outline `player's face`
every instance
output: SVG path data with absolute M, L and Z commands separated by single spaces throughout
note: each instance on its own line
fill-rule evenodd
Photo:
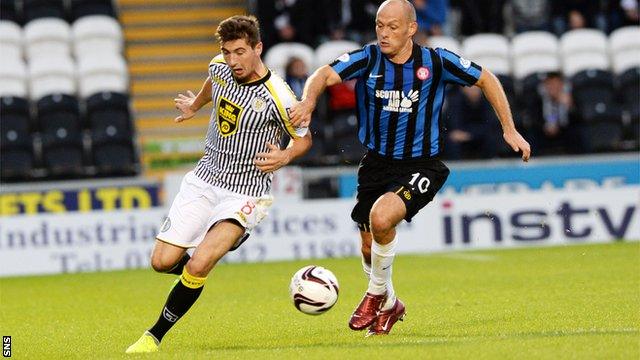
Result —
M 397 54 L 411 39 L 417 29 L 417 24 L 409 20 L 402 7 L 397 3 L 390 3 L 379 10 L 376 19 L 376 33 L 378 42 L 382 51 L 385 55 L 392 56 Z
M 256 71 L 260 62 L 260 57 L 262 50 L 262 42 L 258 43 L 255 47 L 251 47 L 245 38 L 225 42 L 221 44 L 221 50 L 226 63 L 231 69 L 235 78 L 240 82 L 245 82 L 259 79 L 259 75 Z

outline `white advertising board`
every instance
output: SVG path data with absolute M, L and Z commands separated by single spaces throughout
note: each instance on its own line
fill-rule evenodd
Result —
M 465 195 L 449 194 L 439 197 L 419 213 L 411 223 L 403 223 L 398 229 L 399 253 L 417 253 L 478 248 L 501 248 L 519 246 L 539 246 L 640 239 L 640 187 L 636 185 L 610 189 L 540 191 L 522 194 L 486 195 Z M 0 276 L 72 272 L 147 267 L 154 236 L 166 212 L 164 208 L 123 211 L 55 214 L 4 217 L 0 218 Z M 356 227 L 349 217 L 354 200 L 350 199 L 301 201 L 277 201 L 270 213 L 244 245 L 224 258 L 222 262 L 247 262 L 353 256 L 359 254 L 359 239 Z

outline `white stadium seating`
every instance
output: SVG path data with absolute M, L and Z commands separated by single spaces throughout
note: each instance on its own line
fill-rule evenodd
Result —
M 11 21 L 2 20 L 0 23 L 0 52 L 3 58 L 22 58 L 23 54 L 22 51 L 23 35 L 21 27 L 17 24 Z
M 640 67 L 640 26 L 630 26 L 618 29 L 612 32 L 609 37 L 609 49 L 611 56 L 613 70 L 617 74 L 622 73 L 631 68 Z
M 0 56 L 0 96 L 9 96 L 26 97 L 28 93 L 27 86 L 27 80 L 28 76 L 27 72 L 27 68 L 24 62 L 21 58 Z
M 505 36 L 497 34 L 478 34 L 469 37 L 462 42 L 462 55 L 467 58 L 487 68 L 497 74 L 506 75 L 511 73 L 510 49 L 510 45 L 508 40 Z
M 605 34 L 600 31 L 593 29 L 577 29 L 565 33 L 560 39 L 560 50 L 562 57 L 562 68 L 565 75 L 570 77 L 581 71 L 590 70 L 609 70 L 609 62 L 607 40 Z
M 290 58 L 294 56 L 300 58 L 307 66 L 310 72 L 314 70 L 315 60 L 315 53 L 313 49 L 307 45 L 299 43 L 281 43 L 270 48 L 264 58 L 264 61 L 267 66 L 278 74 L 283 78 L 285 77 L 285 68 Z
M 517 35 L 512 39 L 511 50 L 513 65 L 513 73 L 516 78 L 521 79 L 529 75 L 536 73 L 542 73 L 560 70 L 559 51 L 559 42 L 556 36 L 551 33 L 540 31 L 523 32 Z
M 579 53 L 574 55 L 563 58 L 563 72 L 565 76 L 570 77 L 581 71 L 592 70 L 598 70 L 609 71 L 609 60 L 606 54 L 583 53 Z
M 76 82 L 74 61 L 69 57 L 59 56 L 49 58 L 43 57 L 39 57 L 29 60 L 29 66 L 30 98 L 36 101 L 44 96 L 56 93 L 71 95 L 75 95 L 76 91 Z
M 34 59 L 40 57 L 45 57 L 49 58 L 59 56 L 65 57 L 70 55 L 71 30 L 69 24 L 62 19 L 54 18 L 42 18 L 31 21 L 24 26 L 24 35 L 27 59 Z
M 363 47 L 359 44 L 351 41 L 330 41 L 322 44 L 316 48 L 315 53 L 315 68 L 318 68 L 324 65 L 333 62 L 337 58 L 343 54 Z
M 446 49 L 457 54 L 461 54 L 461 46 L 459 42 L 454 38 L 447 36 L 433 36 L 428 39 L 429 47 L 436 48 L 441 48 Z
M 81 97 L 86 98 L 96 93 L 106 91 L 128 93 L 128 73 L 126 61 L 121 55 L 112 55 L 107 56 L 83 56 L 78 59 L 78 70 L 80 93 Z
M 101 15 L 83 16 L 75 21 L 72 26 L 72 32 L 74 44 L 74 53 L 76 57 L 100 53 L 104 54 L 108 53 L 113 54 L 118 54 L 122 52 L 123 48 L 123 37 L 122 30 L 118 21 L 109 16 Z

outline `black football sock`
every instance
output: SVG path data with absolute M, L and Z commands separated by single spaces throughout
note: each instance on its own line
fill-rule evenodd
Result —
M 203 288 L 206 277 L 197 277 L 190 275 L 185 267 L 178 281 L 171 291 L 163 308 L 159 318 L 153 327 L 148 331 L 160 342 L 163 337 L 169 330 L 189 309 L 195 302 L 201 293 Z
M 178 276 L 182 274 L 183 268 L 186 265 L 190 258 L 190 255 L 186 252 L 183 256 L 175 266 L 171 269 L 165 272 L 168 274 L 173 274 L 178 275 Z

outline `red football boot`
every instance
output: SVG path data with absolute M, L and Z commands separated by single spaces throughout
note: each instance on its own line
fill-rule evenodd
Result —
M 353 330 L 362 330 L 374 323 L 381 307 L 384 303 L 386 299 L 386 294 L 378 295 L 371 294 L 367 292 L 360 303 L 351 316 L 349 323 L 349 327 Z
M 398 299 L 396 299 L 394 306 L 388 310 L 380 311 L 375 321 L 371 326 L 366 336 L 375 335 L 383 335 L 388 334 L 391 330 L 393 326 L 398 320 L 402 321 L 406 313 L 404 304 Z

